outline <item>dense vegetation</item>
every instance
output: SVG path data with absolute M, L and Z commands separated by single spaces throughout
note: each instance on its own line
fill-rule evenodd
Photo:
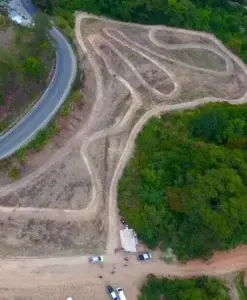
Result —
M 219 38 L 234 51 L 238 54 L 247 62 L 247 11 L 242 6 L 230 4 L 229 0 L 102 0 L 38 0 L 34 0 L 35 3 L 50 13 L 58 15 L 68 20 L 73 24 L 73 18 L 72 14 L 76 10 L 84 10 L 92 13 L 105 15 L 114 18 L 126 21 L 136 22 L 150 24 L 163 24 L 171 26 L 201 30 L 214 33 Z
M 0 23 L 0 37 L 1 41 L 0 50 L 0 131 L 16 119 L 20 117 L 23 112 L 32 104 L 47 85 L 48 77 L 52 67 L 55 55 L 55 51 L 48 37 L 48 32 L 50 27 L 49 22 L 44 14 L 40 13 L 36 16 L 34 27 L 23 27 L 13 23 L 5 16 L 1 14 Z
M 150 277 L 146 282 L 141 289 L 141 295 L 138 300 L 156 300 L 158 299 L 175 300 L 230 300 L 226 287 L 219 281 L 215 279 L 205 277 L 201 277 L 194 279 L 179 280 L 177 279 L 171 280 L 164 278 L 160 279 L 155 277 Z
M 245 273 L 243 272 L 245 271 L 241 272 L 236 276 L 235 280 L 236 286 L 238 290 L 239 298 L 239 300 L 246 300 L 247 298 L 247 287 L 245 286 L 244 279 Z
M 247 243 L 247 148 L 247 105 L 233 106 L 222 104 L 212 104 L 199 109 L 182 113 L 173 113 L 160 118 L 152 119 L 137 138 L 135 155 L 130 161 L 119 184 L 119 204 L 121 212 L 126 218 L 127 222 L 136 230 L 142 240 L 151 248 L 155 247 L 160 244 L 172 248 L 179 259 L 184 260 L 201 256 L 206 257 L 211 255 L 213 250 L 219 249 L 229 249 L 241 243 Z

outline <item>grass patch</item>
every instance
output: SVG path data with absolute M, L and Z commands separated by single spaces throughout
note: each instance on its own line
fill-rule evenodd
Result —
M 74 108 L 76 103 L 78 103 L 81 99 L 82 97 L 79 91 L 77 90 L 75 90 L 63 105 L 60 110 L 59 113 L 59 115 L 63 117 L 67 117 Z
M 240 272 L 236 277 L 235 282 L 238 290 L 239 296 L 239 300 L 246 300 L 247 298 L 247 288 L 244 284 L 244 272 Z
M 96 22 L 98 20 L 95 18 L 88 18 L 87 21 L 88 25 L 89 24 Z
M 0 121 L 0 133 L 4 131 L 6 129 L 6 125 L 4 121 Z
M 8 17 L 2 14 L 0 14 L 0 29 L 3 29 L 9 26 L 11 22 L 10 21 Z
M 19 179 L 21 174 L 20 169 L 19 167 L 15 166 L 11 168 L 8 174 L 10 178 L 14 179 L 12 180 L 17 180 Z

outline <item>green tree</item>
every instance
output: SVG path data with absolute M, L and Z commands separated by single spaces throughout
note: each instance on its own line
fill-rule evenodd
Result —
M 24 70 L 26 74 L 31 77 L 37 79 L 41 77 L 41 73 L 43 70 L 42 65 L 40 61 L 34 57 L 27 57 L 24 62 Z
M 240 55 L 242 50 L 243 40 L 239 38 L 235 37 L 232 37 L 230 41 L 228 42 L 228 46 L 232 51 L 238 55 Z

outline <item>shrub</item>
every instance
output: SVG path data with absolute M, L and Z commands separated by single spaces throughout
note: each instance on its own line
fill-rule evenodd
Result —
M 9 176 L 10 177 L 15 180 L 19 179 L 21 174 L 20 169 L 21 168 L 16 167 L 12 167 L 8 174 Z
M 35 138 L 35 139 L 30 142 L 27 147 L 28 149 L 38 151 L 42 150 L 50 141 L 54 135 L 56 135 L 60 130 L 60 126 L 58 122 L 57 121 L 53 121 L 53 122 L 39 132 Z

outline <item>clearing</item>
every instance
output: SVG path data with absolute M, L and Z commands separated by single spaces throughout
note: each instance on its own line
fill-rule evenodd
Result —
M 0 234 L 3 238 L 0 243 L 0 254 L 6 256 L 37 255 L 67 255 L 107 252 L 109 262 L 105 264 L 103 271 L 108 274 L 103 281 L 97 278 L 102 270 L 96 266 L 88 266 L 86 257 L 70 257 L 43 259 L 14 258 L 2 261 L 0 270 L 5 275 L 0 287 L 5 288 L 1 294 L 11 299 L 16 295 L 29 299 L 48 299 L 48 293 L 54 300 L 73 292 L 80 298 L 92 299 L 92 289 L 96 299 L 103 299 L 101 292 L 104 284 L 110 280 L 115 284 L 121 284 L 134 299 L 143 276 L 153 271 L 165 276 L 170 274 L 182 276 L 202 274 L 218 275 L 246 267 L 246 247 L 244 253 L 237 252 L 226 261 L 207 265 L 203 263 L 194 262 L 185 266 L 160 264 L 158 258 L 152 263 L 138 267 L 134 259 L 130 268 L 123 268 L 122 256 L 114 255 L 114 249 L 119 246 L 118 220 L 116 198 L 118 181 L 133 151 L 135 138 L 150 117 L 160 115 L 172 110 L 191 108 L 210 102 L 228 101 L 233 104 L 244 103 L 246 99 L 247 71 L 243 62 L 224 47 L 220 41 L 210 34 L 157 26 L 146 26 L 122 23 L 78 13 L 76 17 L 76 36 L 78 49 L 85 75 L 83 94 L 85 99 L 90 99 L 92 108 L 88 118 L 69 140 L 65 134 L 64 146 L 48 148 L 40 166 L 28 174 L 16 183 L 5 184 L 4 179 L 0 188 Z M 110 270 L 115 262 L 121 270 L 113 280 Z M 37 239 L 38 250 L 32 251 Z M 41 294 L 38 287 L 45 287 Z M 20 277 L 23 281 L 13 280 Z

